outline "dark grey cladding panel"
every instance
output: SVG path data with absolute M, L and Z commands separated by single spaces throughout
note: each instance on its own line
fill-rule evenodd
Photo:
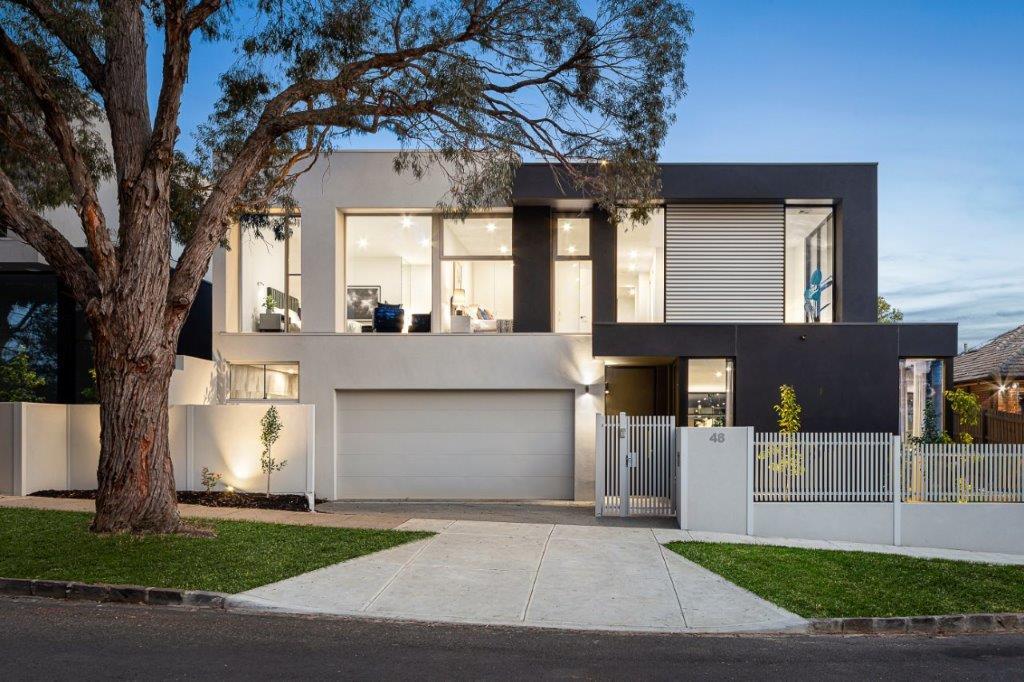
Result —
M 552 332 L 551 280 L 552 248 L 551 209 L 547 206 L 516 206 L 513 210 L 513 227 L 512 244 L 514 268 L 513 273 L 513 302 L 514 332 Z
M 788 384 L 794 387 L 802 410 L 802 431 L 863 431 L 896 432 L 898 428 L 899 405 L 898 332 L 896 328 L 883 325 L 743 325 L 739 326 L 735 369 L 736 423 L 753 426 L 760 431 L 777 429 L 777 416 L 771 407 L 778 402 L 780 384 Z
M 598 323 L 593 327 L 593 352 L 596 357 L 733 357 L 736 351 L 736 324 L 707 324 L 613 323 L 604 324 Z
M 899 332 L 899 353 L 901 357 L 950 357 L 957 354 L 958 325 L 954 322 L 944 324 L 903 324 L 897 325 Z

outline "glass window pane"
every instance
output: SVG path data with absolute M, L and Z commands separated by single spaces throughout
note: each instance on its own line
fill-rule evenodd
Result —
M 0 362 L 7 364 L 24 352 L 31 370 L 46 383 L 34 391 L 34 397 L 54 403 L 58 398 L 58 287 L 56 277 L 51 273 L 26 274 L 16 273 L 1 273 L 0 278 Z M 91 350 L 87 348 L 89 352 L 82 364 L 86 370 L 91 365 Z M 7 390 L 24 389 L 23 385 L 0 385 Z
M 444 222 L 443 239 L 443 255 L 448 257 L 457 256 L 500 257 L 512 257 L 512 216 L 495 216 L 493 217 L 469 217 L 464 220 L 446 218 Z
M 290 233 L 287 241 L 288 251 L 288 261 L 287 265 L 288 275 L 287 282 L 288 310 L 288 331 L 301 331 L 301 227 L 300 220 L 296 219 L 291 222 Z
M 556 252 L 557 256 L 572 257 L 589 256 L 590 252 L 589 246 L 590 238 L 590 219 L 585 217 L 559 217 L 556 221 L 557 239 L 556 237 L 557 248 Z
M 733 368 L 731 359 L 690 359 L 687 363 L 687 391 L 687 425 L 691 427 L 724 427 L 733 425 Z
M 402 331 L 407 332 L 417 321 L 417 329 L 430 329 L 429 317 L 432 307 L 432 281 L 431 270 L 432 248 L 432 215 L 382 215 L 378 216 L 348 216 L 345 223 L 346 241 L 346 265 L 345 269 L 346 291 L 346 332 L 359 332 L 372 327 L 374 310 L 380 302 L 401 306 L 403 313 Z
M 299 400 L 299 367 L 297 363 L 257 364 L 233 364 L 229 364 L 229 400 Z
M 785 321 L 791 323 L 818 322 L 833 322 L 834 278 L 834 230 L 833 209 L 829 206 L 792 206 L 786 208 L 785 301 Z
M 659 209 L 652 212 L 648 220 L 642 224 L 627 219 L 620 222 L 617 229 L 617 276 L 616 289 L 618 322 L 664 322 L 664 211 Z
M 901 410 L 900 423 L 901 433 L 906 437 L 923 439 L 927 442 L 937 442 L 943 430 L 943 404 L 944 372 L 943 361 L 938 359 L 904 359 L 900 361 L 901 371 Z
M 443 301 L 443 330 L 459 332 L 511 332 L 513 315 L 513 265 L 511 261 L 442 261 Z
M 592 298 L 592 275 L 591 260 L 563 260 L 555 262 L 555 333 L 591 333 Z
M 266 313 L 285 314 L 286 266 L 286 246 L 284 238 L 278 241 L 271 230 L 264 230 L 258 235 L 253 229 L 242 229 L 240 237 L 240 280 L 241 284 L 240 299 L 241 320 L 239 328 L 243 331 L 259 331 L 260 315 Z M 268 300 L 274 301 L 268 308 L 267 304 Z

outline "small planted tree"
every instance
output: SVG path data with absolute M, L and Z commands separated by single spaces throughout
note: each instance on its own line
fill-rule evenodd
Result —
M 952 390 L 945 390 L 944 395 L 956 417 L 957 429 L 957 436 L 962 444 L 971 444 L 975 441 L 970 431 L 971 428 L 975 427 L 980 423 L 981 407 L 977 397 L 973 394 L 960 388 Z
M 221 479 L 223 474 L 213 472 L 207 467 L 203 467 L 201 473 L 201 483 L 207 493 L 212 492 Z
M 288 460 L 276 461 L 272 455 L 272 447 L 280 437 L 283 425 L 275 406 L 271 406 L 261 420 L 261 442 L 263 446 L 260 463 L 262 472 L 266 475 L 267 481 L 266 496 L 270 497 L 270 484 L 271 474 L 284 468 Z
M 778 423 L 781 442 L 757 452 L 758 460 L 768 460 L 768 467 L 772 472 L 784 474 L 787 500 L 789 492 L 789 481 L 791 477 L 804 475 L 805 470 L 803 455 L 796 446 L 794 435 L 800 431 L 802 408 L 797 399 L 795 389 L 786 383 L 779 388 L 780 396 L 779 403 L 772 406 L 778 417 Z

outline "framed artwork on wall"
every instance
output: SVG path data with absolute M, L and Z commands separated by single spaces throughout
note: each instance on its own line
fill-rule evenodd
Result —
M 381 286 L 365 286 L 357 285 L 347 287 L 346 294 L 346 316 L 348 320 L 370 323 L 373 318 L 374 310 L 380 302 Z

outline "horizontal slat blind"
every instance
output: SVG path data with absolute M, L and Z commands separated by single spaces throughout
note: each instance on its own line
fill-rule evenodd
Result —
M 666 322 L 784 322 L 784 249 L 785 245 L 784 208 L 783 204 L 669 204 L 666 209 Z

